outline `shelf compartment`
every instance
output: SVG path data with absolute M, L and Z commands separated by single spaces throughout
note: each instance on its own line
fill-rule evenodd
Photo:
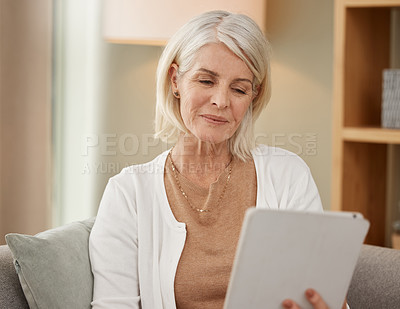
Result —
M 344 126 L 348 127 L 371 126 L 380 126 L 381 122 L 382 80 L 382 73 L 384 69 L 389 68 L 390 56 L 390 8 L 375 7 L 373 8 L 347 8 L 345 15 L 345 24 L 344 67 L 344 98 L 343 110 L 344 114 Z
M 362 143 L 354 142 L 345 142 L 343 146 L 342 179 L 342 210 L 347 211 L 356 211 L 362 213 L 364 217 L 370 221 L 371 225 L 365 241 L 368 244 L 383 246 L 385 245 L 386 198 L 386 179 L 387 149 L 387 145 L 383 144 Z
M 345 127 L 342 131 L 342 139 L 345 141 L 361 142 L 370 143 L 395 144 L 400 144 L 400 129 L 392 129 L 376 127 Z

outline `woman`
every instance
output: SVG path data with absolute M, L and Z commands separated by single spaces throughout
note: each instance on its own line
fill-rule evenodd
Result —
M 268 208 L 297 209 L 322 211 L 319 195 L 308 168 L 300 158 L 286 151 L 265 146 L 254 147 L 253 124 L 269 100 L 270 92 L 269 44 L 256 24 L 246 16 L 219 11 L 204 13 L 190 21 L 175 34 L 166 47 L 159 62 L 157 78 L 156 135 L 161 138 L 176 141 L 175 146 L 148 163 L 127 168 L 108 182 L 90 238 L 90 254 L 94 279 L 93 308 L 222 308 L 241 226 L 246 209 L 253 206 Z M 324 303 L 316 291 L 307 291 L 306 295 L 315 308 L 324 308 Z M 287 308 L 296 308 L 296 304 L 286 299 L 283 304 Z

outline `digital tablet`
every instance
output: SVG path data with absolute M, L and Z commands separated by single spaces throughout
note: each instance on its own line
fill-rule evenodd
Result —
M 281 309 L 283 300 L 290 298 L 298 303 L 302 309 L 312 308 L 304 294 L 307 288 L 312 288 L 319 292 L 329 307 L 333 309 L 340 308 L 343 304 L 362 245 L 369 227 L 369 222 L 358 213 L 342 212 L 307 212 L 250 208 L 246 213 L 241 232 L 225 301 L 224 309 Z

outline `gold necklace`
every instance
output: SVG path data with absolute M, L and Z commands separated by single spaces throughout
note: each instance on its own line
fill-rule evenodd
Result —
M 180 191 L 184 197 L 191 208 L 196 211 L 200 213 L 206 212 L 210 212 L 210 210 L 206 209 L 200 209 L 193 206 L 189 199 L 187 195 L 184 191 L 181 185 L 178 177 L 178 173 L 179 173 L 172 159 L 171 152 L 173 151 L 171 150 L 168 155 L 171 164 L 171 168 L 173 172 L 175 180 L 177 184 Z M 230 161 L 228 164 L 229 168 L 227 178 L 222 192 L 218 199 L 216 206 L 220 206 L 219 205 L 225 194 L 226 190 L 227 187 L 231 177 L 232 167 L 232 157 Z

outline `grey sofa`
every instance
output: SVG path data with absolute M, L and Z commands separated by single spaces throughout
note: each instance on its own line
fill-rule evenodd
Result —
M 13 258 L 10 250 L 7 245 L 2 245 L 4 246 L 0 246 L 0 308 L 3 309 L 29 308 L 28 304 L 25 298 L 19 281 L 18 276 L 15 270 L 13 262 Z
M 352 309 L 382 309 L 389 308 L 393 309 L 400 308 L 400 250 L 364 245 L 361 252 L 353 277 L 350 287 L 348 297 L 348 303 Z M 0 308 L 3 309 L 29 308 L 23 293 L 16 273 L 14 268 L 12 256 L 8 246 L 4 245 L 0 247 Z

